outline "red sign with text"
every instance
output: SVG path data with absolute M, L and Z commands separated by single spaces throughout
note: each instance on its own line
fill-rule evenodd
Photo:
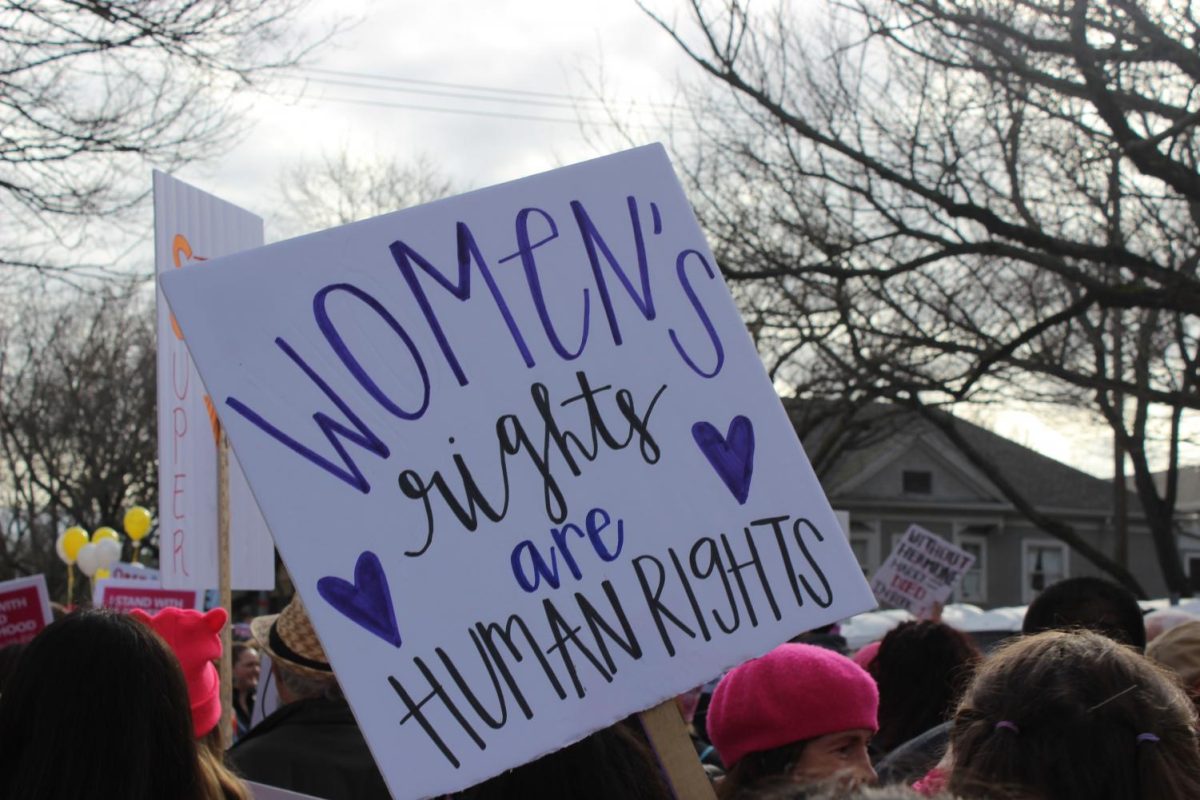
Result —
M 165 608 L 195 609 L 199 607 L 199 592 L 195 590 L 179 589 L 168 589 L 150 586 L 144 581 L 120 581 L 108 579 L 100 582 L 97 591 L 96 605 L 124 612 L 140 609 L 151 615 Z
M 8 582 L 0 583 L 0 647 L 28 642 L 51 621 L 51 614 L 43 576 L 38 575 L 31 578 L 23 578 Z

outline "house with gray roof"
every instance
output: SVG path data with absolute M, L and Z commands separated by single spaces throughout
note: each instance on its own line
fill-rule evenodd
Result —
M 1065 577 L 1104 574 L 1072 548 L 1032 523 L 979 468 L 961 454 L 942 430 L 911 411 L 879 403 L 857 411 L 851 424 L 842 415 L 798 401 L 783 401 L 833 507 L 848 514 L 847 535 L 865 573 L 871 576 L 909 526 L 915 522 L 974 554 L 977 560 L 951 600 L 989 607 L 1027 604 L 1046 586 Z M 1038 512 L 1070 525 L 1083 540 L 1107 554 L 1115 552 L 1112 483 L 1056 461 L 960 418 L 954 427 Z M 1165 589 L 1147 528 L 1138 517 L 1136 496 L 1129 495 L 1129 570 L 1151 596 L 1164 596 Z M 1200 539 L 1180 538 L 1185 567 L 1192 558 L 1200 570 Z

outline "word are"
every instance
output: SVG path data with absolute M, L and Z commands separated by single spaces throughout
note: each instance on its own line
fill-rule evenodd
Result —
M 550 534 L 553 544 L 549 547 L 549 563 L 532 540 L 523 540 L 513 549 L 510 561 L 514 576 L 522 589 L 531 593 L 537 590 L 543 579 L 553 589 L 558 589 L 561 583 L 558 561 L 558 555 L 561 551 L 564 563 L 577 581 L 582 579 L 583 573 L 571 549 L 572 537 L 586 538 L 599 558 L 605 562 L 612 562 L 618 558 L 624 546 L 624 521 L 616 520 L 616 536 L 614 545 L 611 550 L 602 538 L 602 532 L 612 523 L 609 514 L 601 508 L 594 508 L 586 514 L 585 530 L 574 524 L 568 523 L 559 528 L 552 528 Z

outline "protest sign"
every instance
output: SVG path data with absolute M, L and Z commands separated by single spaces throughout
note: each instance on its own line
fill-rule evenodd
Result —
M 93 604 L 97 607 L 104 607 L 126 612 L 138 608 L 151 615 L 165 608 L 200 609 L 200 591 L 193 589 L 170 589 L 153 585 L 153 582 L 145 580 L 124 580 L 109 578 L 96 581 L 93 593 Z
M 217 411 L 196 372 L 181 331 L 160 296 L 158 306 L 158 400 L 160 565 L 163 583 L 166 587 L 203 589 L 219 586 L 218 549 Z M 155 170 L 153 177 L 155 221 L 155 261 L 158 274 L 186 266 L 192 267 L 216 257 L 263 244 L 261 218 Z M 273 589 L 275 573 L 273 542 L 240 467 L 234 460 L 229 468 L 230 546 L 231 581 L 234 589 Z
M 140 563 L 118 562 L 110 570 L 111 579 L 149 581 L 157 586 L 161 585 L 160 571 L 156 569 L 146 567 Z
M 290 791 L 250 781 L 244 781 L 254 800 L 321 800 L 310 795 Z
M 942 538 L 915 524 L 910 526 L 872 579 L 872 588 L 879 603 L 908 610 L 918 617 L 924 616 L 937 604 L 943 604 L 948 600 L 955 585 L 974 563 L 974 556 Z
M 289 570 L 385 778 L 396 798 L 424 797 L 462 789 L 701 683 L 800 632 L 874 607 L 874 600 L 771 384 L 661 146 L 654 145 L 282 243 L 160 278 Z
M 0 582 L 0 647 L 28 642 L 52 621 L 52 613 L 44 576 L 40 574 Z

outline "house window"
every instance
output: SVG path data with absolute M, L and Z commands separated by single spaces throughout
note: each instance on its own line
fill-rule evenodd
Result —
M 1023 555 L 1023 575 L 1022 598 L 1024 603 L 1029 603 L 1046 588 L 1068 576 L 1068 551 L 1066 545 L 1060 542 L 1040 540 L 1027 540 L 1022 543 Z
M 880 536 L 877 522 L 851 521 L 849 537 L 851 548 L 865 576 L 869 578 L 877 570 L 880 563 Z
M 905 470 L 902 474 L 902 489 L 905 494 L 931 494 L 932 490 L 932 474 L 928 471 L 919 471 Z
M 962 577 L 953 595 L 954 602 L 971 603 L 985 603 L 987 599 L 987 544 L 986 531 L 997 529 L 994 525 L 974 525 L 965 527 L 955 534 L 954 539 L 955 544 L 974 557 L 974 562 L 969 570 Z
M 1200 553 L 1185 553 L 1188 578 L 1193 592 L 1200 592 Z

